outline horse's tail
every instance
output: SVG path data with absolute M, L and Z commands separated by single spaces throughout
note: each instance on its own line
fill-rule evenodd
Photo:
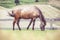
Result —
M 15 15 L 12 10 L 12 14 L 8 12 L 9 16 L 14 17 Z
M 34 7 L 39 11 L 39 15 L 42 22 L 43 20 L 46 24 L 46 21 L 40 9 L 36 6 Z

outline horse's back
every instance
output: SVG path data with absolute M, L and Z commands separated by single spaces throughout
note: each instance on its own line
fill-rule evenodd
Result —
M 23 17 L 25 15 L 29 17 L 34 17 L 38 15 L 39 15 L 38 11 L 36 10 L 34 6 L 30 7 L 22 8 L 21 13 Z
M 31 7 L 25 6 L 20 8 L 16 10 L 15 9 L 15 13 L 18 13 L 19 14 L 21 18 L 27 18 L 27 19 L 36 17 L 40 14 L 39 13 L 37 9 L 36 10 L 34 6 L 29 6 Z

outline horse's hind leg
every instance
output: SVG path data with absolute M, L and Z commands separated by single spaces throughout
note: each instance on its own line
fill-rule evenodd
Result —
M 31 18 L 31 20 L 27 28 L 27 30 L 28 30 L 33 20 Z
M 19 23 L 20 19 L 17 20 L 17 25 L 19 29 L 20 31 L 21 29 L 19 25 Z
M 35 20 L 37 19 L 33 19 L 33 23 L 32 30 L 34 30 Z
M 15 24 L 16 22 L 16 18 L 13 22 L 13 31 L 14 29 Z

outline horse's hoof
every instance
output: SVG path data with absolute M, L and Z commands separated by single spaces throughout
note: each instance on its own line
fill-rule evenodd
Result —
M 41 31 L 45 31 L 45 29 L 41 29 Z
M 14 29 L 13 30 L 14 32 Z
M 29 29 L 28 27 L 27 30 Z
M 14 29 L 13 30 L 14 32 Z
M 42 28 L 41 31 L 45 31 L 46 30 Z
M 45 31 L 45 28 L 43 27 L 41 27 L 41 31 Z
M 28 29 L 27 28 L 27 30 L 28 30 Z
M 34 30 L 34 28 L 31 29 Z
M 34 30 L 33 28 L 32 30 Z
M 21 30 L 20 28 L 19 30 Z

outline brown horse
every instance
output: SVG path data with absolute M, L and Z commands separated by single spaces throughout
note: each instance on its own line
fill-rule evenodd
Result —
M 43 15 L 41 11 L 38 7 L 34 6 L 30 7 L 24 7 L 26 8 L 23 7 L 19 9 L 13 10 L 12 9 L 12 14 L 8 12 L 10 16 L 14 17 L 13 26 L 13 31 L 14 29 L 15 24 L 16 22 L 19 29 L 20 31 L 21 29 L 19 25 L 20 18 L 21 19 L 31 19 L 30 23 L 27 28 L 27 30 L 28 30 L 32 22 L 33 22 L 32 30 L 34 30 L 34 27 L 36 18 L 39 18 L 41 22 L 41 23 L 40 27 L 43 32 L 45 29 L 46 22 Z

